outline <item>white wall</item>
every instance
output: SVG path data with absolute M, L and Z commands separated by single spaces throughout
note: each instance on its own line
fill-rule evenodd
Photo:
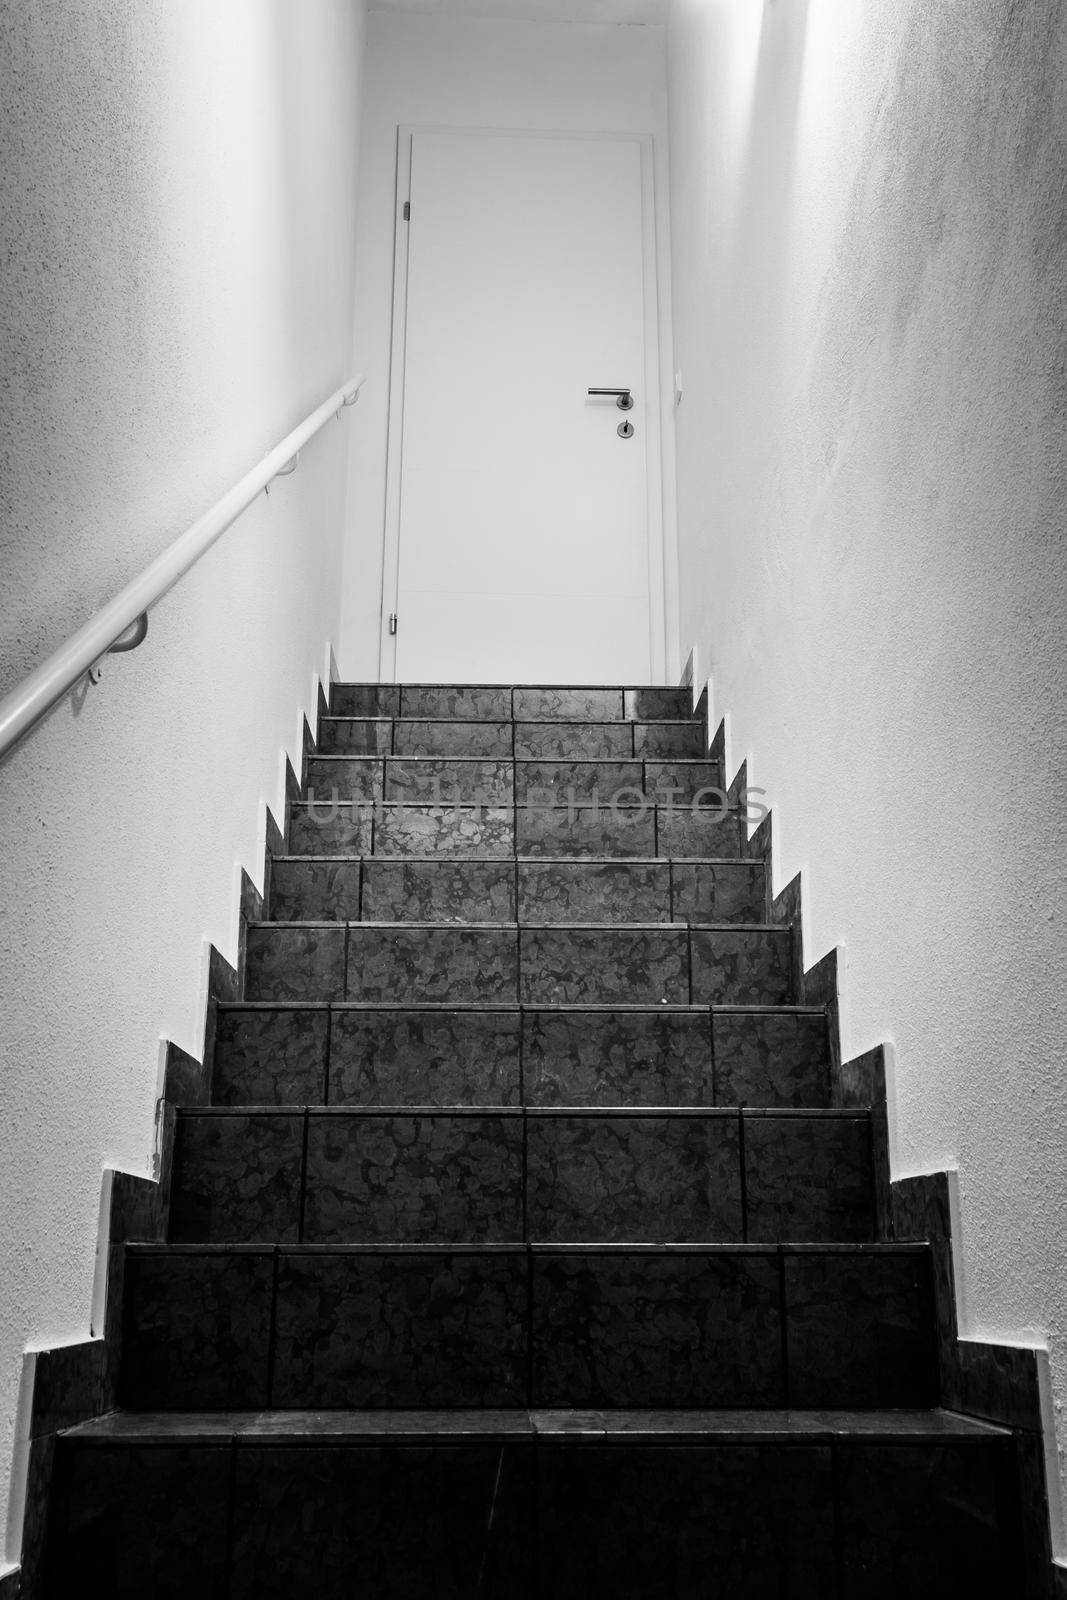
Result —
M 896 1175 L 959 1166 L 963 1331 L 973 1336 L 1050 1344 L 1061 1453 L 1067 1443 L 1067 1105 L 1064 1092 L 1067 818 L 1061 788 L 1065 766 L 1065 382 L 1067 259 L 1062 179 L 1067 162 L 1067 12 L 1054 0 L 674 0 L 669 38 L 675 340 L 687 387 L 678 418 L 681 632 L 710 661 L 717 712 L 729 712 L 734 760 L 750 754 L 750 776 L 774 801 L 778 883 L 804 867 L 807 959 L 845 942 L 845 1053 L 891 1039 L 893 1167 Z
M 523 21 L 453 16 L 374 13 L 369 17 L 357 258 L 357 344 L 370 381 L 362 412 L 361 450 L 353 468 L 340 666 L 345 678 L 377 677 L 386 461 L 397 127 L 402 124 L 653 134 L 655 150 L 664 397 L 670 397 L 668 201 L 665 28 Z M 665 404 L 665 509 L 669 671 L 677 654 L 674 549 L 673 426 Z
M 5 388 L 2 440 L 3 582 L 0 688 L 5 693 L 352 372 L 351 319 L 363 0 L 180 0 L 64 0 L 64 5 L 7 7 L 0 23 L 0 102 L 4 106 L 0 339 Z M 65 701 L 0 767 L 0 1217 L 0 1529 L 5 1525 L 16 1401 L 23 1347 L 87 1336 L 103 1165 L 150 1171 L 160 1036 L 200 1053 L 207 940 L 236 957 L 238 866 L 261 871 L 265 802 L 280 807 L 285 750 L 298 756 L 301 721 L 337 632 L 346 439 L 358 425 L 358 408 L 308 446 L 295 476 L 280 481 L 152 615 L 148 641 L 136 654 L 109 661 L 101 685 Z

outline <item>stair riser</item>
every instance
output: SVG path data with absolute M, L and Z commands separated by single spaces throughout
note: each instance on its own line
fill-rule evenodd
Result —
M 515 760 L 508 759 L 383 756 L 315 756 L 307 763 L 307 793 L 316 804 L 393 802 L 500 807 L 516 804 L 541 808 L 582 803 L 606 809 L 646 802 L 678 807 L 694 804 L 724 810 L 727 803 L 720 767 L 712 762 L 675 760 Z
M 350 803 L 326 794 L 292 808 L 287 847 L 294 855 L 413 856 L 495 859 L 563 857 L 742 859 L 747 855 L 745 825 L 736 811 L 721 813 L 718 808 L 636 806 L 602 807 L 457 807 L 453 805 Z
M 696 1013 L 661 1010 L 649 1012 L 440 1012 L 279 1009 L 219 1009 L 215 1042 L 214 1101 L 221 1105 L 478 1105 L 627 1105 L 817 1107 L 830 1104 L 827 1022 L 823 1015 L 784 1012 Z
M 595 1253 L 510 1250 L 419 1253 L 234 1249 L 152 1251 L 128 1248 L 121 1404 L 138 1409 L 509 1407 L 530 1404 L 551 1407 L 923 1407 L 935 1403 L 936 1380 L 928 1258 L 925 1253 L 845 1249 L 828 1253 L 746 1248 L 721 1251 Z
M 679 1116 L 458 1115 L 442 1113 L 414 1116 L 297 1112 L 277 1114 L 182 1113 L 179 1117 L 169 1236 L 177 1242 L 437 1243 L 540 1241 L 613 1242 L 865 1241 L 873 1237 L 870 1131 L 865 1115 L 781 1116 L 714 1114 Z
M 712 864 L 654 862 L 513 862 L 385 861 L 371 857 L 365 860 L 304 861 L 291 859 L 275 860 L 271 873 L 270 915 L 282 921 L 335 920 L 568 923 L 579 922 L 762 922 L 767 912 L 764 863 L 735 861 Z
M 333 685 L 330 700 L 332 716 L 505 721 L 513 720 L 636 721 L 693 719 L 692 700 L 689 689 L 656 687 L 575 689 L 571 688 L 515 688 L 490 686 L 390 685 Z
M 712 1573 L 717 1593 L 753 1600 L 901 1600 L 940 1600 L 948 1594 L 1015 1594 L 1014 1532 L 1007 1504 L 1015 1487 L 1010 1447 L 1003 1442 L 949 1444 L 834 1441 L 670 1445 L 614 1441 L 337 1445 L 301 1439 L 286 1444 L 228 1443 L 105 1446 L 59 1443 L 50 1600 L 86 1592 L 159 1599 L 224 1594 L 232 1600 L 470 1600 L 586 1600 L 601 1593 L 617 1600 L 706 1600 Z
M 617 928 L 603 930 L 525 927 L 521 930 L 325 925 L 255 925 L 248 930 L 246 956 L 246 997 L 255 1000 L 281 999 L 550 1004 L 610 1003 L 781 1005 L 792 1004 L 792 932 L 788 929 Z
M 706 737 L 703 725 L 691 722 L 527 723 L 368 719 L 326 719 L 320 726 L 317 754 L 423 756 L 585 760 L 678 757 L 698 760 L 706 756 Z

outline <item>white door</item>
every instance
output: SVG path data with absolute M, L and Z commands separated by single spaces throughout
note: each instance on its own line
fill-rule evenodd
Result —
M 641 138 L 401 130 L 397 272 L 381 674 L 402 681 L 642 682 L 663 668 L 657 350 L 650 150 Z M 633 409 L 621 411 L 612 397 L 589 397 L 594 387 L 630 389 Z

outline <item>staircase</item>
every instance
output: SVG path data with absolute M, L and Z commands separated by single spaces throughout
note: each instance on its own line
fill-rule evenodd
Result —
M 337 686 L 269 881 L 268 917 L 247 929 L 243 999 L 218 1007 L 211 1105 L 178 1112 L 167 1241 L 124 1246 L 120 1411 L 69 1429 L 58 1439 L 46 1565 L 48 1595 L 386 1600 L 691 1600 L 866 1600 L 1019 1594 L 1017 1493 L 1010 1433 L 940 1409 L 928 1248 L 877 1238 L 870 1115 L 832 1108 L 827 1010 L 806 1004 L 790 927 L 771 924 L 765 863 L 746 857 L 747 833 L 685 690 Z

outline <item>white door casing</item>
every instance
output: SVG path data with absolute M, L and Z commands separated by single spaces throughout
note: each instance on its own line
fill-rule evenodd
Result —
M 656 266 L 650 137 L 400 129 L 398 143 L 397 226 L 380 674 L 386 680 L 633 682 L 659 678 L 664 665 L 663 570 Z M 630 386 L 635 406 L 623 414 L 610 399 L 589 399 L 589 386 Z M 635 437 L 620 440 L 617 427 L 628 419 Z

